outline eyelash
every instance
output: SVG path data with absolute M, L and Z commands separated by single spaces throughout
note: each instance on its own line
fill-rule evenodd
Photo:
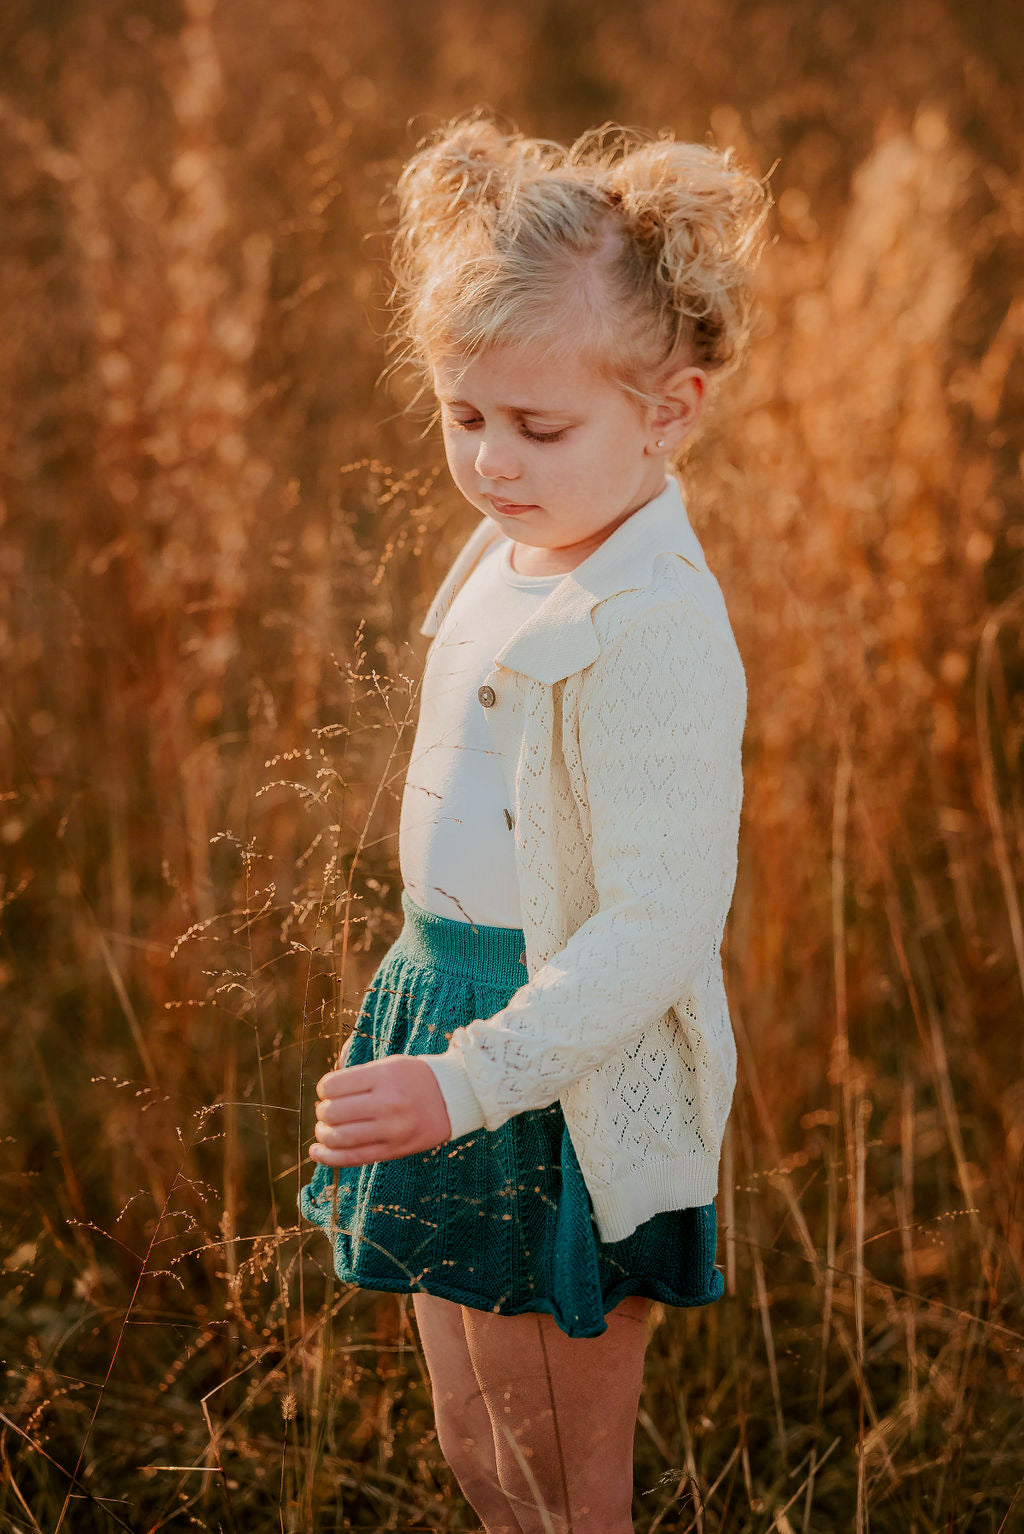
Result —
M 521 428 L 522 432 L 527 439 L 540 443 L 554 443 L 559 441 L 565 436 L 567 428 L 561 429 L 555 433 L 547 434 L 538 434 L 530 431 L 524 424 Z M 474 423 L 461 421 L 450 417 L 449 425 L 461 430 L 472 430 Z

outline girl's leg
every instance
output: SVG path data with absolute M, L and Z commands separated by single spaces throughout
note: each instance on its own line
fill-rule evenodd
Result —
M 422 1292 L 413 1292 L 413 1307 L 431 1381 L 439 1447 L 469 1503 L 480 1517 L 487 1534 L 521 1534 L 519 1523 L 499 1483 L 491 1419 L 483 1400 L 468 1351 L 463 1322 L 463 1306 Z
M 607 1316 L 608 1330 L 598 1338 L 572 1339 L 559 1329 L 550 1314 L 535 1312 L 510 1317 L 463 1308 L 469 1355 L 493 1426 L 498 1481 L 511 1502 L 523 1534 L 632 1534 L 633 1446 L 647 1338 L 647 1299 L 631 1295 Z

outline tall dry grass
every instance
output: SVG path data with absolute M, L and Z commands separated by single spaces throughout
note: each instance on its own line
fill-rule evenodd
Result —
M 416 712 L 425 600 L 473 519 L 440 475 L 441 450 L 378 389 L 386 286 L 379 202 L 416 133 L 436 117 L 482 100 L 512 113 L 525 129 L 564 136 L 606 116 L 716 136 L 774 175 L 778 237 L 761 270 L 763 324 L 745 376 L 712 416 L 684 476 L 691 514 L 730 604 L 751 687 L 740 874 L 724 955 L 742 1062 L 718 1202 L 726 1297 L 705 1312 L 654 1307 L 636 1450 L 636 1528 L 690 1534 L 1001 1531 L 1024 1527 L 1022 1156 L 1021 496 L 1020 113 L 1009 11 L 769 3 L 447 5 L 442 9 L 136 3 L 42 8 L 15 0 L 0 19 L 0 172 L 3 758 L 0 810 L 3 1017 L 0 1523 L 11 1530 L 470 1529 L 477 1526 L 440 1458 L 410 1301 L 338 1285 L 321 1232 L 299 1228 L 294 1194 L 311 1169 L 312 1092 L 399 923 L 397 812 Z

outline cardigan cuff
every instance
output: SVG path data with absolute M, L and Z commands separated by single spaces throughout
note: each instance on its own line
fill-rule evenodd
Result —
M 448 1051 L 439 1055 L 419 1055 L 433 1071 L 440 1087 L 451 1124 L 451 1139 L 456 1139 L 463 1135 L 486 1127 L 483 1109 L 469 1081 L 464 1064 L 460 1058 Z

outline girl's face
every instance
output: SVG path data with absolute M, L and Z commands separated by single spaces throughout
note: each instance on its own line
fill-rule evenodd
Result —
M 439 358 L 432 367 L 434 389 L 441 406 L 445 453 L 454 480 L 467 502 L 494 519 L 508 537 L 537 554 L 516 553 L 516 568 L 523 573 L 553 573 L 571 570 L 599 546 L 615 528 L 664 489 L 667 454 L 697 422 L 705 377 L 697 368 L 684 371 L 682 393 L 661 421 L 583 361 L 550 358 L 531 347 L 494 347 L 467 362 L 458 357 Z

